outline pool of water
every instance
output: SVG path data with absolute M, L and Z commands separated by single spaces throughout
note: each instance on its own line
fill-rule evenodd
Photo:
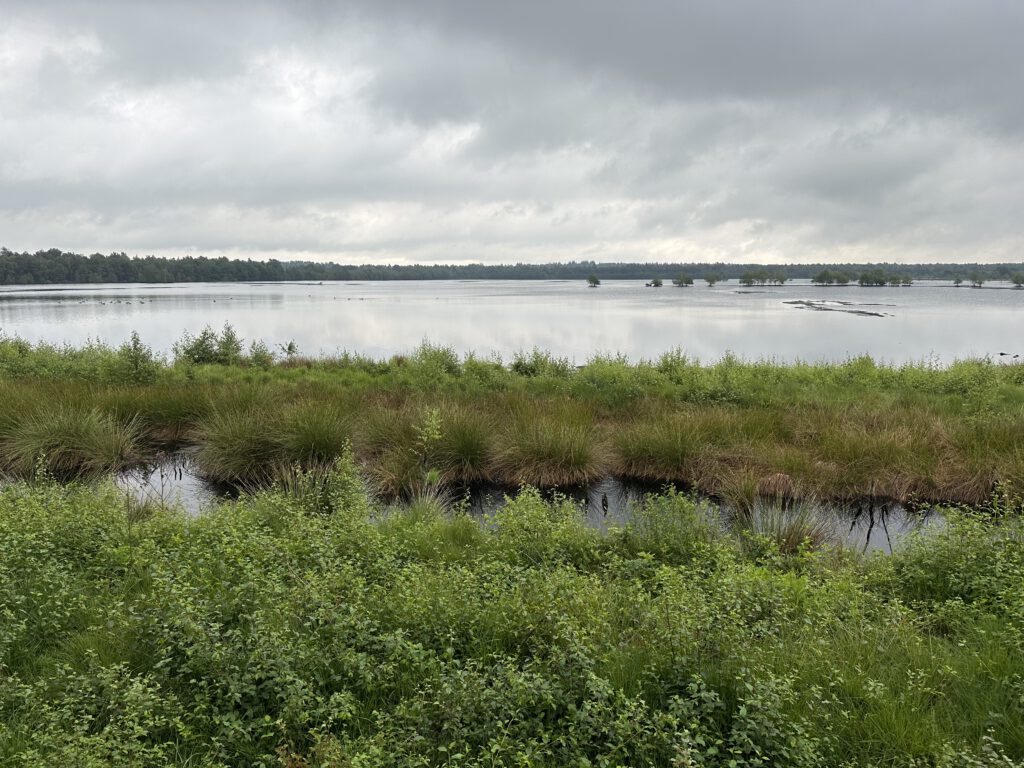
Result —
M 135 331 L 157 351 L 168 353 L 181 334 L 230 323 L 245 339 L 261 339 L 273 346 L 294 340 L 301 354 L 317 356 L 346 350 L 378 358 L 409 351 L 424 340 L 484 356 L 497 354 L 507 361 L 516 353 L 538 347 L 581 364 L 596 353 L 621 353 L 633 360 L 650 359 L 677 347 L 704 361 L 716 360 L 728 351 L 745 358 L 790 361 L 840 360 L 863 354 L 894 363 L 930 359 L 944 364 L 958 358 L 988 355 L 1000 360 L 1024 359 L 1024 345 L 1009 332 L 1024 322 L 1024 291 L 994 283 L 975 289 L 928 281 L 901 288 L 820 287 L 796 280 L 779 287 L 744 288 L 733 282 L 713 286 L 647 288 L 642 281 L 608 281 L 590 290 L 583 281 L 406 281 L 394 282 L 291 284 L 211 284 L 31 286 L 0 287 L 0 332 L 34 341 L 79 344 L 91 339 L 119 345 Z
M 892 502 L 867 501 L 843 506 L 821 506 L 818 511 L 829 523 L 837 540 L 847 547 L 863 553 L 877 551 L 890 552 L 913 531 L 942 525 L 942 516 L 930 511 L 912 511 Z M 121 474 L 117 479 L 118 485 L 139 501 L 155 502 L 177 507 L 192 515 L 200 514 L 222 500 L 233 496 L 231 489 L 212 485 L 197 475 L 189 454 L 181 453 L 163 457 L 149 466 Z M 623 482 L 616 478 L 606 477 L 588 486 L 545 492 L 549 499 L 557 493 L 576 505 L 582 520 L 590 527 L 603 531 L 628 523 L 635 505 L 642 503 L 644 495 L 662 490 L 658 486 Z M 493 487 L 478 487 L 451 494 L 453 503 L 464 502 L 468 510 L 483 520 L 501 509 L 517 491 Z M 701 499 L 711 515 L 717 515 L 726 526 L 733 512 L 709 499 Z

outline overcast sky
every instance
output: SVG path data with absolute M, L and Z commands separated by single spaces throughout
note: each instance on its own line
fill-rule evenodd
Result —
M 576 2 L 173 2 L 0 2 L 0 244 L 19 251 L 58 246 L 67 250 L 370 262 L 657 261 L 1021 261 L 1024 255 L 1024 2 L 850 0 L 659 2 L 580 0 Z

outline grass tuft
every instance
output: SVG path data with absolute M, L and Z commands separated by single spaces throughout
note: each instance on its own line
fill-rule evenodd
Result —
M 253 408 L 217 410 L 208 415 L 196 431 L 194 436 L 199 448 L 195 457 L 195 462 L 201 474 L 212 481 L 240 486 L 260 487 L 269 483 L 279 462 L 278 446 L 275 438 L 276 426 L 267 410 Z
M 587 414 L 568 409 L 555 414 L 518 414 L 502 435 L 496 458 L 496 471 L 502 481 L 510 485 L 531 485 L 541 487 L 561 487 L 585 484 L 602 476 L 607 472 L 609 464 L 607 451 L 603 438 Z
M 834 517 L 827 510 L 812 500 L 803 500 L 797 503 L 781 504 L 776 501 L 760 500 L 746 510 L 737 510 L 733 521 L 737 528 L 755 539 L 768 540 L 780 553 L 788 555 L 795 554 L 803 548 L 820 549 L 838 542 Z
M 341 455 L 350 438 L 351 428 L 348 414 L 335 404 L 310 401 L 302 401 L 290 407 L 281 417 L 275 439 L 281 461 L 299 464 L 306 467 L 327 464 Z
M 469 484 L 489 482 L 493 479 L 494 425 L 488 416 L 478 411 L 465 408 L 449 408 L 442 416 L 442 431 L 434 449 L 433 465 L 441 471 L 443 483 Z
M 38 468 L 58 479 L 70 480 L 96 477 L 125 468 L 139 461 L 139 431 L 135 421 L 121 422 L 95 409 L 83 410 L 59 405 L 54 411 L 39 410 L 8 426 L 0 443 L 0 449 L 8 470 L 19 476 L 31 476 Z

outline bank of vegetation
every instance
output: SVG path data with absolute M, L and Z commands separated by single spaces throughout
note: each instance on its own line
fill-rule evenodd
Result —
M 404 506 L 382 507 L 365 494 L 355 464 L 345 452 L 312 482 L 299 472 L 291 482 L 215 507 L 195 519 L 161 506 L 132 503 L 111 484 L 63 485 L 45 477 L 0 488 L 0 763 L 6 766 L 351 766 L 540 767 L 583 766 L 1002 767 L 1020 765 L 1024 755 L 1024 533 L 1020 518 L 946 510 L 947 527 L 910 541 L 893 555 L 864 558 L 807 541 L 786 547 L 778 536 L 748 526 L 725 530 L 695 502 L 675 493 L 647 499 L 628 524 L 604 533 L 585 527 L 575 506 L 525 490 L 486 525 L 423 496 Z
M 0 285 L 86 284 L 91 283 L 251 282 L 344 280 L 348 281 L 457 279 L 548 279 L 585 280 L 589 275 L 598 280 L 668 278 L 681 273 L 709 283 L 750 278 L 750 284 L 780 284 L 787 279 L 812 279 L 824 272 L 855 276 L 878 273 L 909 279 L 1008 281 L 1020 277 L 1024 286 L 1024 263 L 981 264 L 804 264 L 779 266 L 715 263 L 597 263 L 590 261 L 541 264 L 379 265 L 350 265 L 316 262 L 234 260 L 229 258 L 132 256 L 122 252 L 85 255 L 53 249 L 30 252 L 16 252 L 0 247 Z
M 761 495 L 841 501 L 868 497 L 905 502 L 982 503 L 1001 487 L 1024 487 L 1024 365 L 970 359 L 945 367 L 924 363 L 888 367 L 863 357 L 840 363 L 783 365 L 726 358 L 704 365 L 674 351 L 655 361 L 632 364 L 617 358 L 596 358 L 579 367 L 537 350 L 505 362 L 471 356 L 461 359 L 449 349 L 424 345 L 409 354 L 378 361 L 348 354 L 309 360 L 289 345 L 275 350 L 257 341 L 247 346 L 228 327 L 181 339 L 172 360 L 157 359 L 138 337 L 120 347 L 59 348 L 12 339 L 0 340 L 0 467 L 9 474 L 28 478 L 41 469 L 64 479 L 101 474 L 150 459 L 156 452 L 188 447 L 206 478 L 247 488 L 270 483 L 283 466 L 317 467 L 333 461 L 348 443 L 382 499 L 411 498 L 431 480 L 454 490 L 473 484 L 560 486 L 584 484 L 609 474 L 658 485 L 670 483 L 744 505 Z

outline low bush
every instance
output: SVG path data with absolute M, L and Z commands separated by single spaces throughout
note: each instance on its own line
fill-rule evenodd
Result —
M 1024 759 L 1024 717 L 1022 520 L 951 513 L 948 527 L 917 538 L 889 558 L 751 551 L 690 500 L 673 493 L 646 499 L 631 523 L 605 534 L 586 528 L 577 505 L 526 489 L 487 524 L 423 500 L 407 507 L 377 509 L 363 491 L 350 454 L 345 452 L 329 469 L 213 508 L 195 519 L 163 508 L 144 518 L 126 516 L 124 497 L 111 485 L 8 484 L 0 495 L 0 765 L 231 766 L 682 766 L 1012 766 Z

